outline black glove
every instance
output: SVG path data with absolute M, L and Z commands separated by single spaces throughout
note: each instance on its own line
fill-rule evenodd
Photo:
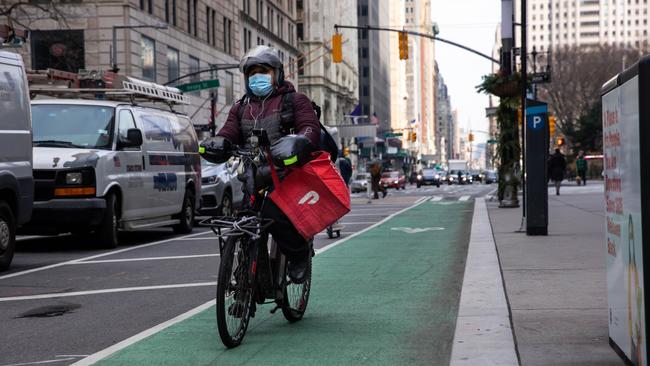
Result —
M 220 136 L 216 136 L 208 139 L 204 141 L 200 144 L 200 148 L 201 156 L 208 161 L 216 164 L 220 164 L 226 162 L 231 156 L 231 145 L 230 141 Z
M 287 135 L 275 141 L 271 146 L 271 154 L 275 165 L 280 167 L 291 166 L 300 166 L 308 161 L 314 148 L 310 141 L 306 136 L 300 135 Z

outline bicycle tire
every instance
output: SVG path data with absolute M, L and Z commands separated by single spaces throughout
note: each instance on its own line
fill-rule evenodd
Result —
M 251 313 L 252 293 L 252 288 L 248 288 L 245 280 L 241 279 L 245 277 L 248 269 L 247 266 L 248 261 L 246 257 L 247 253 L 242 248 L 243 241 L 248 237 L 240 236 L 227 238 L 222 255 L 219 269 L 216 296 L 216 312 L 218 331 L 223 344 L 228 348 L 234 348 L 241 344 L 246 332 L 249 322 Z M 244 292 L 243 299 L 235 299 L 237 291 Z M 231 313 L 231 306 L 235 306 L 233 312 L 240 312 L 239 317 Z M 239 309 L 235 304 L 239 301 Z M 240 262 L 244 267 L 239 267 Z M 231 324 L 234 329 L 229 329 Z M 234 300 L 231 304 L 228 300 Z M 239 284 L 237 279 L 239 275 Z M 231 319 L 239 319 L 238 321 Z
M 302 319 L 307 308 L 311 286 L 312 274 L 312 256 L 309 256 L 306 277 L 303 283 L 299 284 L 292 284 L 288 275 L 288 266 L 285 267 L 285 272 L 283 284 L 283 299 L 281 308 L 285 319 L 292 323 Z

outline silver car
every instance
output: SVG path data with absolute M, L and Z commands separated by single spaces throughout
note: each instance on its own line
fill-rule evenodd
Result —
M 222 164 L 216 164 L 209 162 L 205 159 L 201 159 L 202 173 L 202 204 L 198 214 L 205 215 L 219 215 L 228 216 L 232 215 L 234 207 L 240 207 L 243 200 L 242 184 L 237 177 L 237 169 L 240 161 L 234 159 Z
M 353 178 L 350 184 L 350 186 L 352 193 L 363 192 L 367 190 L 368 181 L 370 176 L 366 173 L 357 173 Z

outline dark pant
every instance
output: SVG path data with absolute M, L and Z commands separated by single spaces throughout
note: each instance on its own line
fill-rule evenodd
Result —
M 583 185 L 586 185 L 586 180 L 587 182 L 586 175 L 586 171 L 584 170 L 578 170 L 578 176 L 580 176 Z
M 309 248 L 308 241 L 304 239 L 286 215 L 269 199 L 268 199 L 262 212 L 262 217 L 275 220 L 269 229 L 270 233 L 284 255 L 290 260 L 303 260 L 309 256 Z

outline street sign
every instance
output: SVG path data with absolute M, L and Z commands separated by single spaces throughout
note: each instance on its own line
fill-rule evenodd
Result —
M 208 89 L 216 88 L 220 86 L 219 79 L 214 79 L 212 80 L 207 80 L 189 83 L 176 86 L 175 87 L 184 92 L 190 92 Z
M 498 142 L 498 140 L 494 139 L 489 139 L 485 142 L 488 144 L 497 144 Z
M 385 137 L 399 137 L 403 136 L 403 133 L 399 132 L 401 133 L 385 133 Z
M 536 72 L 538 73 L 533 73 L 531 77 L 532 80 L 531 80 L 533 84 L 548 83 L 551 81 L 551 76 L 550 72 Z

